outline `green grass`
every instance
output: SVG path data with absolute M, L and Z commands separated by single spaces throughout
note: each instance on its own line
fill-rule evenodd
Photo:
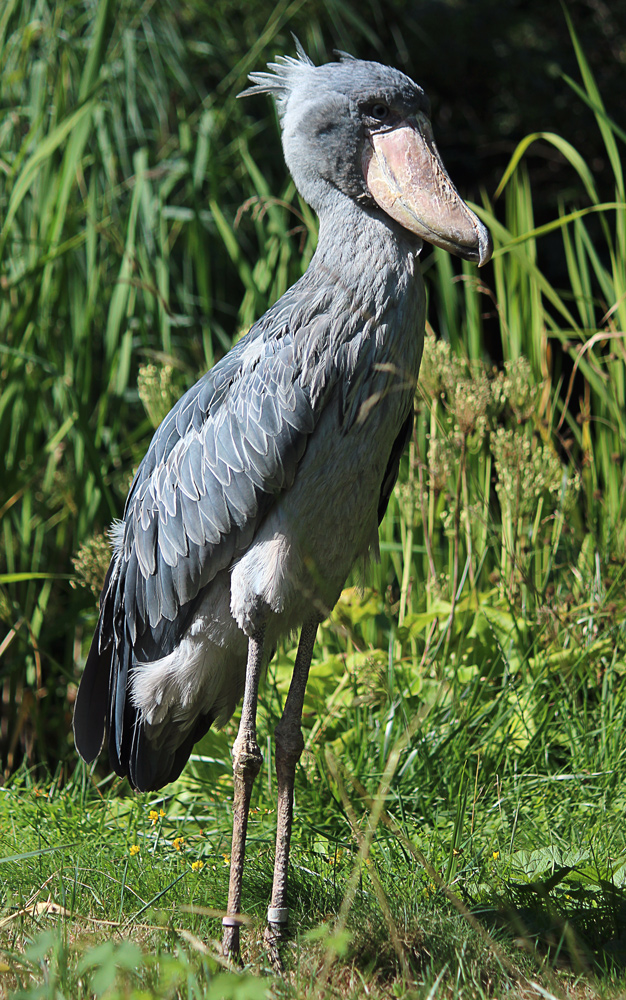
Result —
M 381 665 L 357 656 L 342 667 L 331 658 L 314 667 L 305 712 L 306 749 L 299 775 L 289 903 L 298 936 L 287 979 L 261 980 L 275 996 L 329 995 L 350 979 L 355 985 L 344 994 L 358 996 L 362 979 L 375 996 L 427 996 L 442 970 L 445 990 L 456 996 L 522 995 L 526 980 L 536 980 L 558 997 L 581 977 L 580 996 L 599 981 L 608 995 L 620 995 L 621 928 L 626 895 L 622 732 L 626 707 L 622 683 L 608 675 L 601 714 L 570 683 L 551 684 L 547 664 L 534 683 L 545 692 L 561 687 L 561 697 L 536 719 L 527 685 L 475 676 L 455 696 L 448 682 L 431 680 L 432 695 L 414 698 L 403 679 L 382 674 Z M 24 770 L 8 784 L 0 799 L 3 922 L 0 929 L 6 984 L 32 995 L 34 983 L 43 982 L 39 996 L 90 996 L 89 974 L 117 980 L 116 995 L 157 996 L 217 996 L 250 986 L 224 985 L 216 941 L 227 896 L 231 781 L 228 749 L 234 726 L 228 734 L 211 734 L 181 779 L 161 797 L 120 796 L 119 782 L 94 782 L 81 764 L 69 782 L 38 785 Z M 270 974 L 260 938 L 272 875 L 275 796 L 267 760 L 254 791 L 245 883 L 245 910 L 252 922 L 243 934 L 246 975 Z M 261 743 L 265 746 L 290 674 L 287 655 L 272 666 L 260 714 Z M 335 632 L 328 626 L 321 638 L 332 641 Z
M 95 597 L 108 552 L 101 532 L 121 511 L 128 484 L 153 429 L 175 399 L 303 271 L 315 246 L 316 222 L 264 149 L 278 140 L 273 116 L 260 124 L 234 95 L 288 20 L 315 52 L 326 13 L 345 49 L 354 33 L 368 39 L 368 25 L 331 2 L 301 16 L 297 2 L 231 24 L 229 8 L 204 11 L 212 27 L 197 38 L 194 8 L 167 2 L 139 11 L 125 0 L 92 6 L 10 0 L 0 13 L 3 119 L 0 123 L 0 388 L 0 443 L 5 462 L 0 498 L 1 734 L 7 778 L 0 792 L 0 995 L 35 997 L 357 997 L 624 996 L 626 640 L 624 587 L 626 560 L 626 234 L 622 132 L 609 118 L 573 30 L 580 79 L 569 81 L 600 130 L 614 182 L 614 200 L 601 202 L 591 170 L 578 151 L 555 134 L 535 133 L 518 146 L 493 199 L 476 206 L 495 237 L 494 265 L 480 273 L 437 250 L 424 253 L 430 324 L 416 406 L 416 428 L 381 534 L 381 559 L 353 579 L 319 636 L 304 709 L 306 750 L 298 771 L 290 905 L 296 934 L 283 980 L 269 970 L 261 936 L 272 876 L 275 796 L 270 739 L 287 689 L 294 650 L 285 645 L 269 668 L 259 715 L 265 765 L 255 787 L 245 880 L 244 973 L 225 970 L 216 944 L 227 893 L 232 783 L 230 750 L 236 723 L 204 739 L 179 781 L 157 798 L 129 795 L 127 786 L 77 763 L 70 736 L 72 701 L 96 617 Z M 555 206 L 552 221 L 538 226 L 526 154 L 537 138 L 554 147 L 579 201 Z M 486 346 L 504 363 L 495 371 Z

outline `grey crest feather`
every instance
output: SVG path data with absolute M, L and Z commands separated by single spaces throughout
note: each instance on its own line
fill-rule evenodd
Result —
M 313 62 L 308 55 L 305 50 L 297 36 L 292 32 L 291 33 L 296 49 L 297 53 L 299 57 L 302 61 L 307 63 L 312 66 Z
M 294 87 L 300 83 L 303 75 L 315 68 L 314 63 L 307 54 L 299 40 L 293 35 L 297 56 L 278 55 L 275 62 L 268 63 L 269 73 L 264 71 L 251 73 L 248 78 L 255 84 L 236 95 L 240 98 L 266 93 L 273 95 L 276 101 L 278 112 L 281 119 L 284 114 L 289 97 Z

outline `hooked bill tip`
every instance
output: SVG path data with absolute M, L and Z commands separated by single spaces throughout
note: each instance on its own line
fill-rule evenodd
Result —
M 490 260 L 493 252 L 493 244 L 490 232 L 483 224 L 479 222 L 474 213 L 470 213 L 473 214 L 476 231 L 476 242 L 471 246 L 461 244 L 457 244 L 457 249 L 452 251 L 463 258 L 477 264 L 480 268 Z
M 481 267 L 491 259 L 493 252 L 493 243 L 491 235 L 488 229 L 481 224 L 479 231 L 478 266 Z

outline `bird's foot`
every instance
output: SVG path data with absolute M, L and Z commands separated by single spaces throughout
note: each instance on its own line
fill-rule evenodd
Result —
M 227 916 L 222 919 L 223 931 L 222 950 L 223 956 L 231 961 L 234 965 L 243 966 L 240 950 L 240 933 L 241 921 L 236 917 Z
M 288 907 L 268 907 L 268 921 L 264 934 L 264 941 L 267 948 L 271 964 L 276 973 L 281 973 L 285 970 L 280 948 L 288 941 Z

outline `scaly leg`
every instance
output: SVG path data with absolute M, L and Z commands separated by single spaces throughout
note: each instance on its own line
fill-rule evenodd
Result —
M 240 726 L 233 750 L 234 794 L 234 812 L 227 916 L 221 920 L 224 928 L 223 943 L 223 952 L 226 957 L 238 959 L 240 950 L 240 911 L 247 825 L 252 786 L 262 764 L 262 756 L 257 742 L 256 727 L 256 717 L 259 681 L 262 667 L 264 630 L 263 626 L 249 641 L 244 696 Z
M 268 924 L 265 934 L 265 941 L 272 951 L 275 964 L 280 962 L 277 946 L 286 934 L 288 918 L 287 895 L 287 879 L 293 809 L 293 792 L 296 766 L 304 747 L 301 724 L 304 697 L 318 625 L 318 618 L 303 626 L 290 687 L 282 716 L 275 732 L 278 807 L 277 812 L 277 829 L 275 863 L 271 904 L 268 910 Z

